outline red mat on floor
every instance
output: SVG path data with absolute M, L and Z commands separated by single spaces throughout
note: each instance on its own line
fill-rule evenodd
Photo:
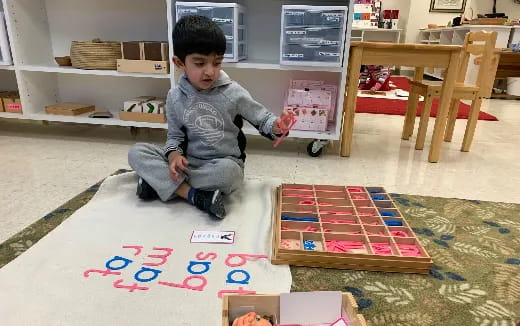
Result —
M 380 98 L 358 97 L 356 112 L 359 113 L 385 114 L 392 115 L 399 115 L 403 116 L 406 114 L 407 106 L 407 100 L 384 99 Z M 409 79 L 405 77 L 392 77 L 391 80 L 398 88 L 408 91 L 410 90 L 410 86 Z M 467 119 L 470 111 L 470 106 L 461 102 L 459 108 L 457 119 Z M 498 121 L 497 117 L 481 111 L 479 114 L 479 120 Z M 436 118 L 439 99 L 434 99 L 430 116 Z M 423 102 L 419 102 L 417 116 L 420 116 L 423 104 Z

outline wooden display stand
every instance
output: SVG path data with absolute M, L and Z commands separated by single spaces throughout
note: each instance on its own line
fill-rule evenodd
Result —
M 256 313 L 263 315 L 272 315 L 277 319 L 280 314 L 280 295 L 225 295 L 222 300 L 223 304 L 222 322 L 222 326 L 230 326 L 237 314 L 234 311 L 241 307 L 253 308 Z M 343 293 L 343 307 L 350 322 L 349 325 L 356 326 L 367 326 L 364 316 L 358 313 L 358 306 L 354 298 L 351 293 L 345 292 L 347 293 Z
M 121 42 L 122 59 L 117 59 L 117 71 L 121 72 L 132 73 L 166 74 L 170 73 L 169 72 L 168 43 L 154 42 Z
M 130 112 L 122 111 L 118 113 L 121 120 L 130 121 L 144 122 L 157 123 L 166 123 L 166 118 L 165 114 L 150 113 L 136 112 Z
M 431 258 L 418 240 L 412 229 L 386 191 L 380 187 L 363 187 L 284 184 L 276 190 L 276 209 L 273 221 L 273 251 L 271 260 L 273 264 L 285 264 L 301 266 L 393 272 L 428 274 L 433 263 Z M 339 252 L 330 247 L 342 241 L 362 243 L 362 249 Z M 419 251 L 417 256 L 409 256 L 402 248 L 408 245 L 415 246 Z M 382 243 L 392 251 L 384 255 L 376 253 L 375 248 Z M 310 249 L 304 246 L 310 240 L 315 247 Z M 402 224 L 402 226 L 389 226 L 393 224 Z

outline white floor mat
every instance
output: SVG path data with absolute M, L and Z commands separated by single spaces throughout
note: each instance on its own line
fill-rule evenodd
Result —
M 29 250 L 0 270 L 0 326 L 43 325 L 170 325 L 212 326 L 221 324 L 221 300 L 217 297 L 220 291 L 255 291 L 259 293 L 272 293 L 289 292 L 292 279 L 288 266 L 273 266 L 263 255 L 269 256 L 271 244 L 272 191 L 278 182 L 272 181 L 246 180 L 244 188 L 229 198 L 227 218 L 222 221 L 212 220 L 205 214 L 183 202 L 162 203 L 158 201 L 142 202 L 135 197 L 136 175 L 131 173 L 108 178 L 92 200 Z M 236 231 L 235 244 L 190 244 L 191 233 L 196 230 Z M 235 255 L 261 255 L 256 257 Z

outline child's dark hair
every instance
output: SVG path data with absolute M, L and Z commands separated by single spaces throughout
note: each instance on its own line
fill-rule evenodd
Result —
M 218 55 L 224 55 L 226 48 L 226 40 L 224 34 L 217 24 L 207 17 L 195 15 L 189 15 L 181 18 L 176 24 L 173 31 L 173 37 L 174 55 L 178 57 L 184 63 L 186 56 L 195 53 L 199 53 L 204 55 L 208 55 L 215 52 Z

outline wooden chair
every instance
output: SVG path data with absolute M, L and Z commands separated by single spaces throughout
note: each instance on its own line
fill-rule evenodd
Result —
M 461 151 L 465 152 L 469 151 L 473 138 L 483 98 L 491 96 L 494 78 L 497 69 L 495 51 L 497 32 L 489 32 L 481 31 L 466 34 L 458 77 L 450 107 L 444 139 L 447 142 L 451 142 L 460 102 L 461 99 L 472 101 Z M 408 140 L 413 133 L 419 97 L 423 95 L 424 101 L 415 148 L 419 150 L 423 150 L 433 99 L 440 96 L 443 82 L 429 81 L 412 81 L 405 122 L 403 126 L 402 139 Z M 471 54 L 476 57 L 474 62 L 480 66 L 477 80 L 475 85 L 464 83 Z

